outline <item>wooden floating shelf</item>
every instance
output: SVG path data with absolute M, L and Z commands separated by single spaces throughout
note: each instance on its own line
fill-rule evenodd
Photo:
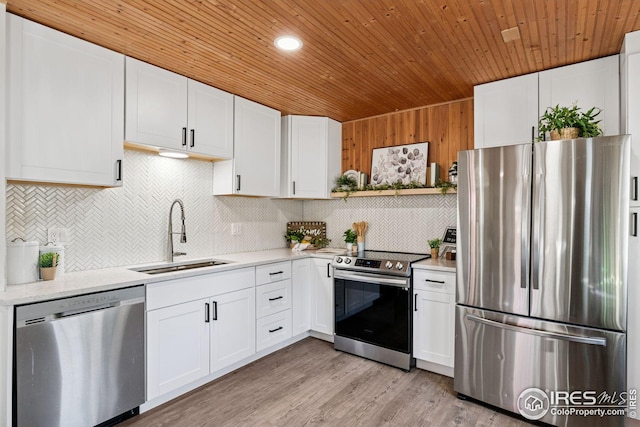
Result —
M 358 191 L 350 192 L 348 196 L 349 198 L 354 197 L 364 197 L 387 196 L 419 195 L 442 195 L 440 188 L 414 188 L 410 189 L 401 189 L 397 190 L 393 189 L 385 190 L 376 190 Z M 348 194 L 345 192 L 331 192 L 331 198 L 343 198 Z M 455 194 L 458 192 L 454 189 L 448 189 L 447 194 Z

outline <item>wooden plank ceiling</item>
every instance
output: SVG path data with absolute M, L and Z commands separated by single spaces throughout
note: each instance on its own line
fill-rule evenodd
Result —
M 618 53 L 625 33 L 640 29 L 640 1 L 634 0 L 230 0 L 7 0 L 7 11 L 280 110 L 284 114 L 323 115 L 343 122 L 395 111 L 471 97 L 474 85 Z M 282 53 L 274 48 L 273 39 L 287 32 L 299 36 L 304 42 L 303 50 L 293 53 Z M 500 32 L 517 26 L 522 39 L 504 43 Z

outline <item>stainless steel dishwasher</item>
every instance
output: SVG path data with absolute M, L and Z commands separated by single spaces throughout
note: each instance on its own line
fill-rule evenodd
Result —
M 84 427 L 101 424 L 108 425 L 138 413 L 138 407 L 145 401 L 144 312 L 144 285 L 112 291 L 97 293 L 27 305 L 17 306 L 15 310 L 16 327 L 14 352 L 14 426 L 27 427 L 45 426 Z

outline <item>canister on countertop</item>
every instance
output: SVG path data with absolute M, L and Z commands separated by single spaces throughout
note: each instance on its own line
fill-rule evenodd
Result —
M 56 245 L 51 242 L 47 242 L 44 246 L 40 246 L 39 251 L 39 255 L 44 253 L 53 252 L 58 254 L 57 276 L 63 275 L 65 271 L 65 267 L 64 246 L 60 245 Z
M 39 255 L 38 250 L 39 242 L 35 241 L 26 241 L 21 238 L 17 238 L 7 243 L 7 285 L 35 282 L 39 279 L 38 259 Z

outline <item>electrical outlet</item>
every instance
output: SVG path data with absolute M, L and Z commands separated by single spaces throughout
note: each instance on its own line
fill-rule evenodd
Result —
M 240 223 L 232 223 L 231 226 L 231 234 L 234 235 L 241 235 L 242 233 L 242 228 Z
M 48 231 L 48 236 L 47 241 L 56 244 L 56 245 L 61 244 L 65 244 L 67 241 L 68 229 L 64 228 L 50 228 L 46 231 Z

